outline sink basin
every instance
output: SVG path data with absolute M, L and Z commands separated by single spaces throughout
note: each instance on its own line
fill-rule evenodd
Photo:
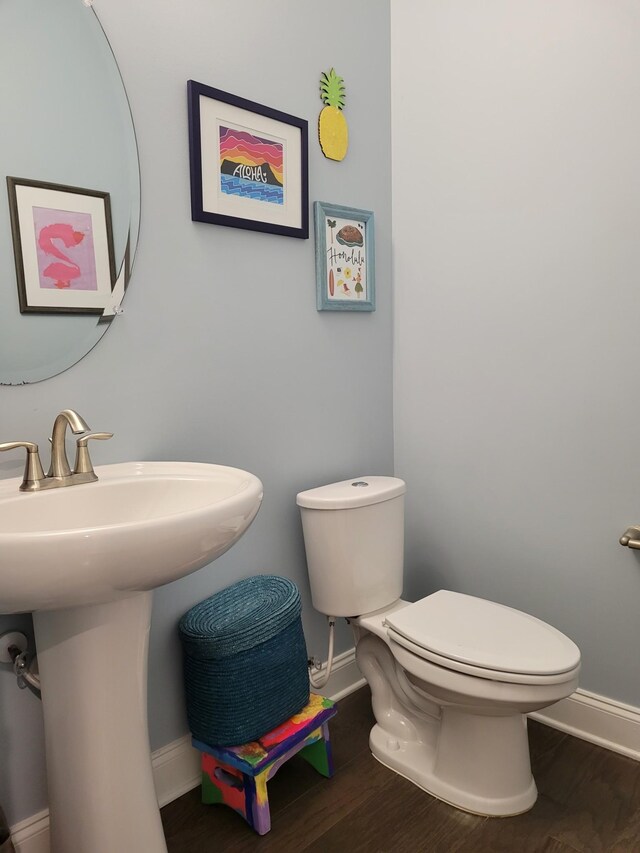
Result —
M 147 719 L 148 646 L 153 589 L 189 574 L 216 559 L 238 540 L 258 512 L 263 494 L 261 480 L 246 471 L 220 465 L 178 462 L 132 462 L 97 467 L 98 482 L 32 493 L 18 492 L 21 479 L 0 480 L 0 613 L 32 611 L 42 692 L 50 821 L 50 853 L 112 853 L 116 850 L 167 853 L 156 796 L 150 756 Z
M 18 491 L 20 479 L 0 480 L 0 613 L 55 609 L 110 601 L 163 585 L 193 572 L 220 556 L 238 540 L 256 515 L 262 498 L 261 480 L 246 471 L 220 465 L 179 462 L 131 462 L 96 467 L 98 482 L 29 494 Z

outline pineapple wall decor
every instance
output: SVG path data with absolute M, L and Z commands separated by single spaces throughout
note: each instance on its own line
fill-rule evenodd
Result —
M 326 104 L 319 117 L 319 139 L 321 148 L 326 158 L 338 161 L 343 160 L 346 155 L 348 146 L 348 126 L 342 111 L 345 103 L 345 90 L 344 81 L 332 67 L 328 73 L 322 72 L 320 79 L 320 98 Z

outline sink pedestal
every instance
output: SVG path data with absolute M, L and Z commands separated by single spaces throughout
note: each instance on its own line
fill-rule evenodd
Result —
M 51 830 L 51 853 L 167 853 L 155 791 L 150 756 L 147 715 L 147 661 L 152 592 L 141 592 L 109 603 L 47 611 L 39 610 L 33 614 L 43 705 Z
M 97 481 L 65 488 L 51 488 L 28 494 L 20 491 L 21 478 L 0 480 L 0 614 L 33 612 L 43 703 L 51 824 L 51 853 L 167 853 L 150 764 L 147 716 L 147 660 L 152 590 L 196 572 L 226 552 L 243 534 L 257 515 L 264 492 L 259 478 L 241 469 L 207 463 L 142 461 L 96 467 Z

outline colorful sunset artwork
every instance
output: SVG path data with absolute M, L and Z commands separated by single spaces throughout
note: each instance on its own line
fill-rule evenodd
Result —
M 91 214 L 82 212 L 73 212 L 33 206 L 32 207 L 40 290 L 69 290 L 97 291 L 98 287 Z
M 263 138 L 245 130 L 219 125 L 219 136 L 220 191 L 225 194 L 280 205 L 284 205 L 284 143 Z

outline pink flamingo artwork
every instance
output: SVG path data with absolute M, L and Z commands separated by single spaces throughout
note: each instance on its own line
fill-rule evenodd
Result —
M 42 271 L 42 275 L 53 280 L 56 288 L 63 289 L 70 287 L 72 281 L 80 277 L 82 273 L 80 266 L 54 244 L 53 240 L 60 240 L 66 248 L 71 248 L 81 243 L 85 236 L 82 232 L 75 230 L 69 223 L 55 223 L 42 227 L 38 235 L 38 245 L 45 254 L 60 259 L 51 263 Z

